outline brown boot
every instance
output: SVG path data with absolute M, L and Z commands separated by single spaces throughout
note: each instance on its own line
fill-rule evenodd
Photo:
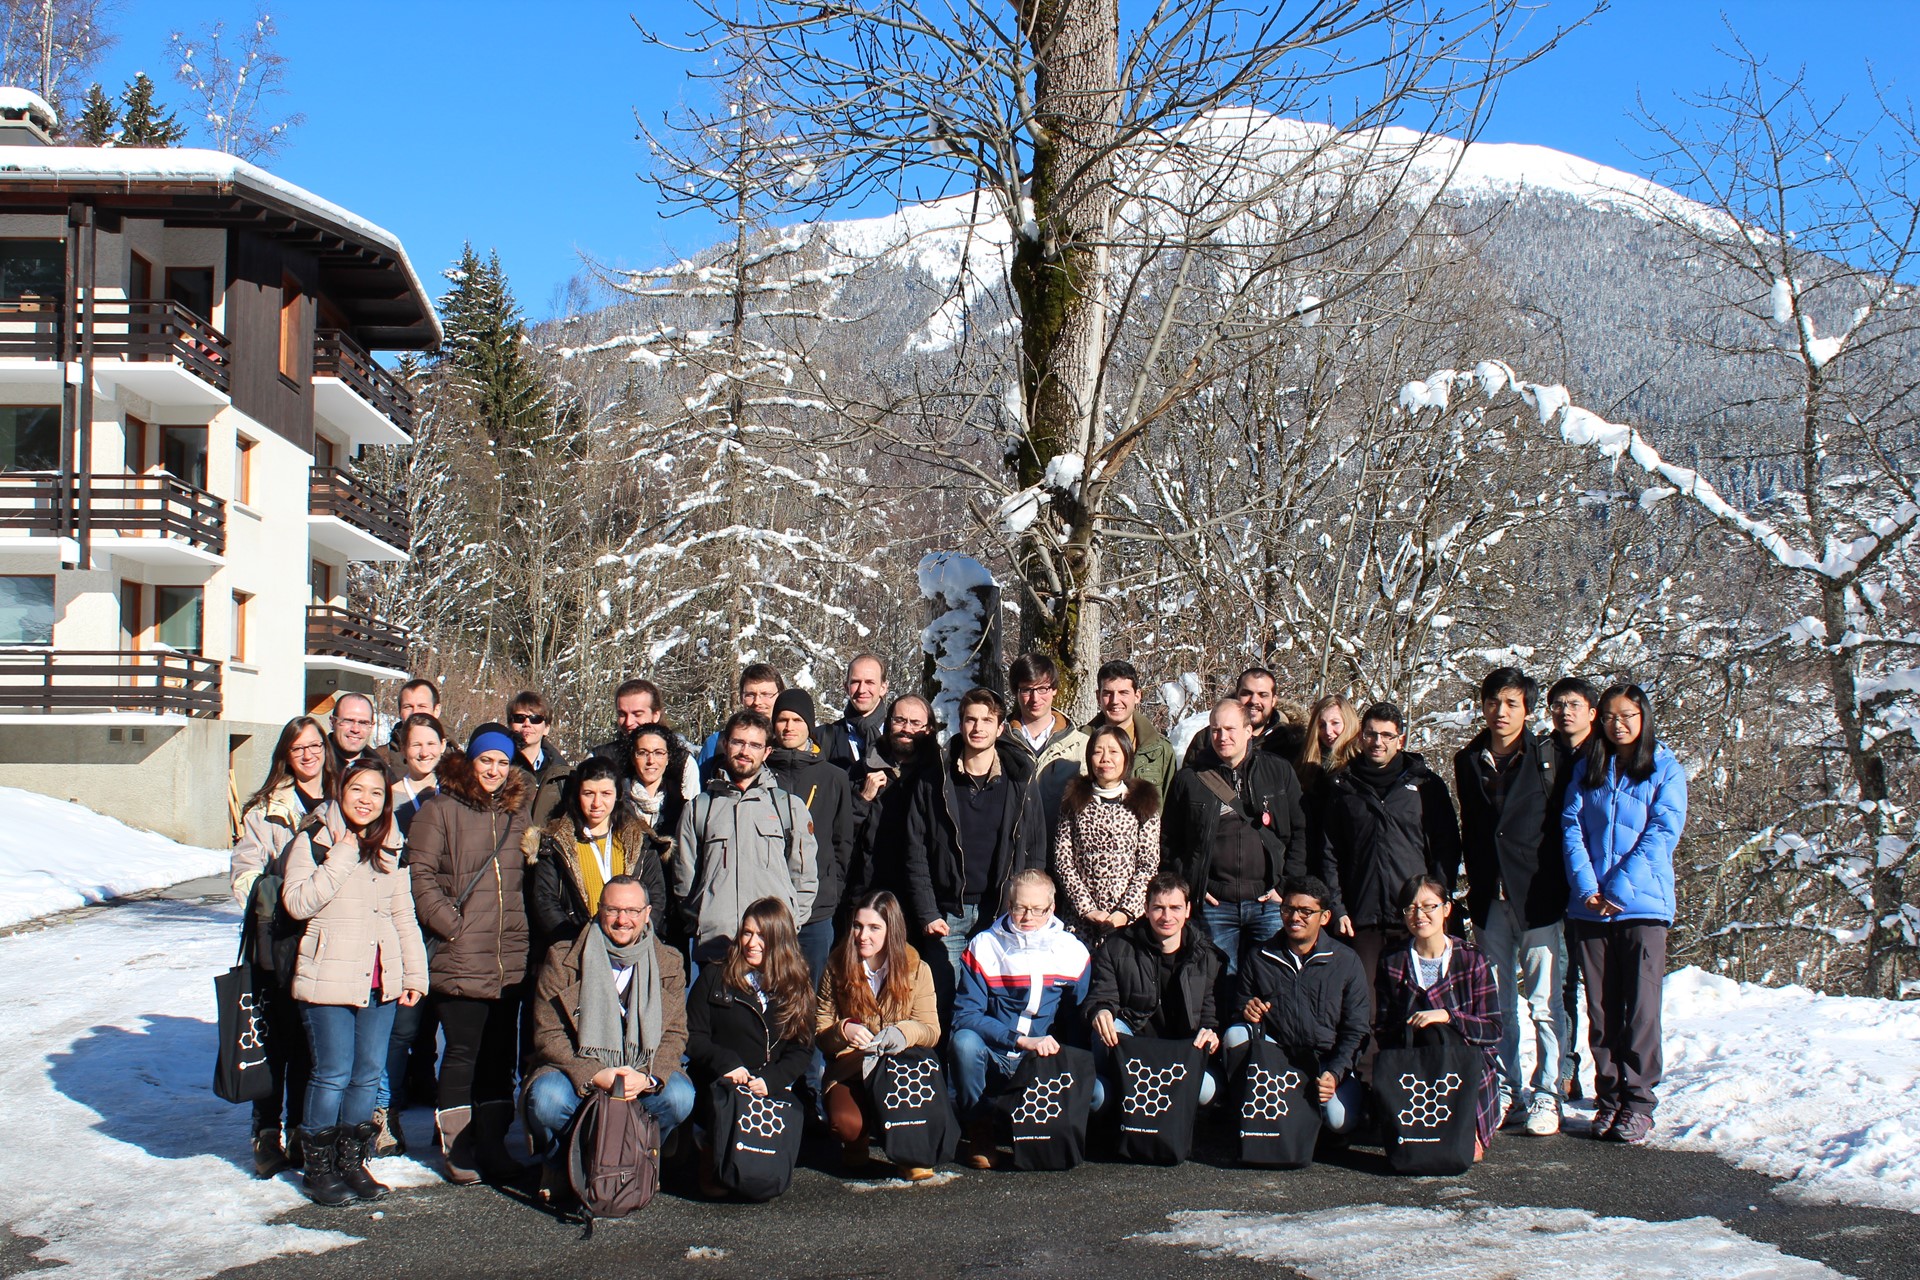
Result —
M 840 1166 L 843 1173 L 854 1175 L 865 1175 L 872 1172 L 872 1163 L 870 1155 L 870 1144 L 864 1136 L 855 1142 L 842 1142 Z
M 474 1135 L 471 1130 L 472 1109 L 468 1107 L 457 1107 L 435 1112 L 445 1166 L 447 1181 L 459 1185 L 470 1185 L 480 1182 L 480 1174 L 475 1165 L 474 1148 Z
M 707 1143 L 695 1141 L 696 1178 L 700 1194 L 709 1199 L 726 1199 L 730 1193 L 717 1177 L 713 1152 Z
M 970 1126 L 960 1148 L 960 1162 L 967 1167 L 978 1170 L 989 1170 L 995 1168 L 999 1161 L 991 1120 L 980 1120 Z
M 473 1106 L 471 1131 L 474 1136 L 474 1155 L 478 1168 L 487 1182 L 494 1183 L 511 1183 L 521 1175 L 523 1167 L 508 1150 L 506 1140 L 513 1118 L 513 1104 L 509 1101 L 488 1101 Z

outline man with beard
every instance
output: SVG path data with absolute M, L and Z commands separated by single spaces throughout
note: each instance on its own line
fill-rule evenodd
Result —
M 848 664 L 844 685 L 847 701 L 842 719 L 819 727 L 815 737 L 827 761 L 849 773 L 880 740 L 884 733 L 887 713 L 886 698 L 889 688 L 884 662 L 874 654 L 864 653 L 857 656 Z
M 905 900 L 903 856 L 908 806 L 918 772 L 937 765 L 936 729 L 929 702 L 917 695 L 905 694 L 895 699 L 888 712 L 883 735 L 849 774 L 856 831 L 853 854 L 847 873 L 843 902 L 852 902 L 882 888 Z
M 1263 667 L 1249 667 L 1238 676 L 1234 696 L 1246 708 L 1251 735 L 1251 749 L 1278 756 L 1292 763 L 1305 745 L 1306 729 L 1288 719 L 1281 709 L 1277 691 L 1277 679 L 1272 671 Z M 1207 746 L 1207 735 L 1194 734 L 1183 757 L 1183 767 L 1193 767 L 1197 758 Z

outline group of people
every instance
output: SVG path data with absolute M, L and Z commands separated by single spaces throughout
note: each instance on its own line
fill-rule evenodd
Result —
M 1638 1144 L 1651 1133 L 1661 1070 L 1660 993 L 1687 783 L 1638 686 L 1561 678 L 1546 692 L 1551 731 L 1536 730 L 1537 683 L 1511 666 L 1492 671 L 1479 689 L 1484 727 L 1454 755 L 1452 785 L 1407 746 L 1407 717 L 1393 704 L 1322 696 L 1299 724 L 1283 712 L 1273 672 L 1250 667 L 1183 753 L 1142 713 L 1140 675 L 1124 660 L 1098 669 L 1096 716 L 1081 726 L 1054 709 L 1060 673 L 1044 654 L 1022 654 L 1008 671 L 1012 708 L 986 687 L 966 692 L 945 740 L 927 699 L 891 693 L 883 661 L 864 653 L 847 667 L 843 715 L 822 725 L 811 696 L 760 663 L 740 673 L 737 709 L 697 747 L 666 724 L 661 689 L 637 678 L 614 690 L 615 735 L 570 764 L 551 740 L 552 710 L 532 691 L 452 746 L 431 681 L 404 685 L 390 742 L 374 746 L 372 701 L 343 693 L 327 725 L 303 715 L 285 726 L 232 858 L 269 1031 L 275 1094 L 254 1104 L 254 1166 L 262 1177 L 295 1163 L 322 1204 L 379 1197 L 366 1159 L 406 1148 L 400 1112 L 429 1089 L 447 1177 L 458 1184 L 520 1176 L 506 1139 L 516 1112 L 550 1175 L 572 1116 L 596 1089 L 642 1105 L 716 1195 L 707 1098 L 718 1080 L 757 1095 L 793 1091 L 841 1145 L 846 1168 L 867 1173 L 879 1122 L 865 1079 L 877 1057 L 923 1049 L 943 1056 L 971 1167 L 1004 1164 L 994 1102 L 1030 1056 L 1087 1046 L 1098 1064 L 1094 1114 L 1112 1110 L 1121 1035 L 1188 1041 L 1208 1056 L 1201 1105 L 1229 1095 L 1247 1044 L 1263 1036 L 1312 1069 L 1326 1132 L 1340 1142 L 1365 1125 L 1370 1064 L 1378 1050 L 1450 1035 L 1481 1051 L 1476 1156 L 1507 1126 L 1551 1136 L 1575 1081 L 1571 993 L 1584 986 L 1598 1137 Z M 1533 1071 L 1521 1079 L 1521 1000 L 1532 1024 Z

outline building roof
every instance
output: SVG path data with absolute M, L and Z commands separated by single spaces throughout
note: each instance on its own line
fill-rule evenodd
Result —
M 138 217 L 163 217 L 171 225 L 242 227 L 292 241 L 319 256 L 322 276 L 317 289 L 351 319 L 358 341 L 374 349 L 425 349 L 438 343 L 442 332 L 431 301 L 398 239 L 382 227 L 250 163 L 218 151 L 184 148 L 151 148 L 0 146 L 0 213 L 54 212 L 75 196 L 88 196 L 98 212 Z

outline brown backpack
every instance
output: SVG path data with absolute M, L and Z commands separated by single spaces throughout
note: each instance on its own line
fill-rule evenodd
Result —
M 654 1196 L 659 1186 L 661 1138 L 657 1121 L 645 1107 L 619 1093 L 610 1094 L 597 1088 L 591 1089 L 574 1117 L 568 1144 L 568 1167 L 571 1186 L 581 1203 L 589 1231 L 597 1218 L 620 1218 L 645 1206 Z

